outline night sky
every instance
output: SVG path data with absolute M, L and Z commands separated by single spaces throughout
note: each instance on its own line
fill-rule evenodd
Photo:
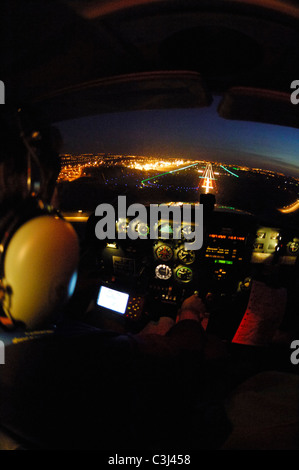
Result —
M 256 166 L 281 171 L 290 176 L 299 176 L 299 130 L 277 126 L 224 120 L 217 115 L 218 99 L 215 99 L 211 107 L 201 109 L 140 111 L 109 114 L 88 118 L 74 120 L 58 124 L 64 139 L 63 153 L 108 153 L 126 155 L 136 155 L 165 157 L 181 157 L 191 159 L 200 159 L 247 165 L 252 167 Z

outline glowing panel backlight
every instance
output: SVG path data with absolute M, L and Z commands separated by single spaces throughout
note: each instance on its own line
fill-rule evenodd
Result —
M 209 234 L 209 237 L 215 239 L 228 240 L 245 241 L 245 237 L 243 236 L 228 235 L 224 234 Z

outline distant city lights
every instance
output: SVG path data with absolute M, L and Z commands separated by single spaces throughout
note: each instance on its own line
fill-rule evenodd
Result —
M 132 186 L 139 188 L 153 187 L 158 190 L 171 188 L 178 191 L 201 190 L 207 193 L 218 193 L 218 188 L 216 188 L 215 181 L 224 176 L 230 178 L 234 177 L 238 178 L 245 173 L 262 175 L 275 184 L 278 189 L 285 191 L 288 187 L 294 196 L 292 204 L 282 203 L 278 210 L 285 215 L 299 210 L 299 178 L 287 177 L 282 173 L 267 169 L 255 168 L 239 165 L 232 165 L 215 161 L 208 162 L 204 160 L 191 160 L 187 158 L 180 158 L 107 154 L 83 154 L 77 155 L 67 154 L 61 155 L 61 170 L 57 180 L 57 183 L 70 182 L 83 178 L 87 179 L 96 177 L 100 184 L 108 185 L 112 188 Z M 171 175 L 183 171 L 189 172 L 184 183 L 177 179 L 172 180 Z M 120 170 L 114 173 L 115 168 Z M 196 183 L 196 173 L 198 179 Z

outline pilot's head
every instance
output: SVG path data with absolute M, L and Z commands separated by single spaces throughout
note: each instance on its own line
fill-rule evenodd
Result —
M 37 195 L 46 203 L 50 203 L 52 198 L 60 168 L 59 154 L 62 143 L 62 138 L 57 128 L 48 125 L 31 110 L 24 111 L 22 107 L 12 112 L 1 113 L 0 118 L 0 205 L 5 204 L 6 208 L 11 199 L 15 205 L 16 200 L 25 199 L 28 195 L 28 193 Z
M 59 145 L 61 141 L 59 133 L 51 127 L 43 124 L 36 126 L 22 116 L 19 109 L 15 119 L 3 120 L 0 130 L 1 145 L 0 150 L 0 298 L 1 305 L 0 322 L 8 327 L 22 323 L 27 329 L 44 327 L 54 321 L 62 306 L 73 293 L 75 285 L 79 252 L 79 246 L 77 236 L 72 226 L 63 220 L 61 216 L 49 206 L 54 190 L 60 167 L 59 162 Z

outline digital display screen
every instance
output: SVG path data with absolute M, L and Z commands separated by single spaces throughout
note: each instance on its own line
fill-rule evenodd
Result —
M 213 239 L 227 240 L 238 241 L 245 241 L 245 237 L 243 236 L 230 235 L 222 234 L 211 234 L 213 233 L 209 234 L 209 237 Z
M 210 242 L 206 250 L 205 257 L 211 259 L 214 263 L 225 264 L 233 264 L 233 262 L 238 262 L 243 260 L 243 248 L 245 245 L 246 237 L 241 235 L 209 233 Z
M 97 301 L 97 305 L 108 309 L 121 314 L 125 314 L 129 298 L 129 294 L 125 293 L 103 286 L 101 286 L 98 296 Z

